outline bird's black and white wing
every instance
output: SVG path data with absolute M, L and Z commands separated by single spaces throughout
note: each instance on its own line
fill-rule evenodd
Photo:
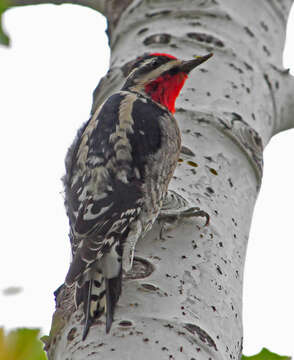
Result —
M 146 229 L 148 222 L 153 223 L 159 210 L 158 198 L 163 198 L 160 190 L 155 191 L 154 206 L 146 221 L 142 221 L 140 217 L 146 197 L 150 197 L 152 179 L 146 176 L 146 169 L 152 168 L 152 157 L 161 152 L 162 130 L 158 121 L 161 116 L 166 116 L 166 111 L 151 102 L 151 114 L 150 103 L 148 107 L 149 113 L 143 110 L 146 100 L 133 93 L 127 92 L 120 92 L 110 97 L 79 132 L 73 145 L 69 150 L 66 162 L 66 174 L 64 178 L 67 211 L 70 221 L 73 259 L 66 278 L 67 285 L 78 284 L 76 296 L 78 306 L 83 300 L 87 317 L 93 318 L 106 310 L 110 312 L 107 327 L 111 325 L 113 308 L 121 292 L 121 264 L 124 248 L 131 253 L 125 259 L 126 268 L 131 266 L 134 246 L 138 238 Z M 154 170 L 155 182 L 160 171 L 156 163 L 157 170 Z M 84 300 L 89 292 L 92 302 Z M 108 281 L 112 281 L 111 287 Z

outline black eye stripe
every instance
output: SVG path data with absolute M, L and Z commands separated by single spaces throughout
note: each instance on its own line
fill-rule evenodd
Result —
M 133 68 L 137 68 L 141 66 L 147 59 L 154 59 L 146 66 L 147 68 L 150 66 L 154 67 L 158 67 L 172 60 L 174 60 L 164 56 L 156 56 L 148 55 L 140 58 L 138 60 L 134 65 Z
M 178 73 L 179 69 L 174 63 L 178 59 L 171 58 L 166 56 L 150 55 L 144 55 L 146 56 L 139 57 L 136 62 L 132 64 L 128 72 L 128 77 L 124 86 L 123 89 L 128 88 L 132 86 L 137 83 L 140 79 L 147 80 L 143 77 L 152 72 L 157 69 L 159 74 L 160 72 L 162 75 L 167 74 L 170 76 L 172 76 Z M 173 66 L 171 63 L 169 67 L 168 65 L 169 62 L 171 62 L 175 65 Z M 173 68 L 169 70 L 168 69 L 171 65 Z M 155 71 L 155 77 L 157 72 Z
M 175 75 L 180 72 L 180 71 L 179 67 L 175 66 L 177 67 L 174 67 L 167 72 L 171 75 Z

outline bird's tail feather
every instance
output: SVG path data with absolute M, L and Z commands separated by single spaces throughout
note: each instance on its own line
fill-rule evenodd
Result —
M 77 281 L 75 299 L 77 308 L 82 301 L 83 303 L 83 308 L 85 319 L 84 329 L 82 338 L 85 340 L 91 326 L 96 319 L 100 318 L 104 312 L 106 315 L 106 332 L 109 332 L 112 324 L 115 306 L 121 293 L 122 272 L 120 271 L 119 275 L 115 278 L 107 279 L 101 272 L 95 271 L 89 280 L 85 281 L 81 284 Z
M 109 279 L 106 279 L 105 285 L 106 289 L 106 333 L 109 333 L 113 320 L 113 318 L 115 307 L 121 293 L 122 275 L 122 270 L 117 277 Z

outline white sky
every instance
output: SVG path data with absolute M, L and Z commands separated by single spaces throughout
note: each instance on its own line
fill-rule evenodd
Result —
M 53 292 L 64 280 L 70 260 L 69 242 L 67 237 L 68 223 L 63 205 L 61 177 L 64 172 L 64 156 L 79 126 L 88 119 L 92 98 L 92 93 L 100 78 L 107 71 L 109 57 L 104 18 L 90 9 L 67 5 L 59 6 L 42 5 L 33 7 L 19 8 L 8 11 L 5 17 L 5 26 L 11 38 L 11 48 L 0 47 L 0 157 L 1 164 L 0 195 L 1 240 L 0 245 L 0 324 L 7 329 L 24 326 L 31 327 L 41 327 L 44 334 L 49 332 L 52 314 L 54 310 Z M 271 351 L 294 356 L 294 320 L 293 265 L 294 250 L 293 239 L 294 168 L 293 161 L 294 130 L 277 135 L 265 150 L 265 164 L 263 184 L 255 210 L 247 255 L 244 291 L 244 354 L 249 355 L 259 352 L 262 347 L 268 347 Z M 294 52 L 290 45 L 294 43 L 294 18 L 288 30 L 288 45 L 285 55 L 285 66 L 294 69 Z M 17 295 L 3 296 L 3 290 L 10 286 L 20 287 L 24 290 Z

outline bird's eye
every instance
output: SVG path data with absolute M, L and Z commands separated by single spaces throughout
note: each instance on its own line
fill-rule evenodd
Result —
M 159 63 L 158 59 L 154 59 L 153 62 L 153 66 L 158 66 L 159 64 Z
M 170 75 L 172 75 L 172 76 L 177 74 L 177 72 L 178 74 L 180 70 L 179 67 L 175 67 L 169 70 Z

